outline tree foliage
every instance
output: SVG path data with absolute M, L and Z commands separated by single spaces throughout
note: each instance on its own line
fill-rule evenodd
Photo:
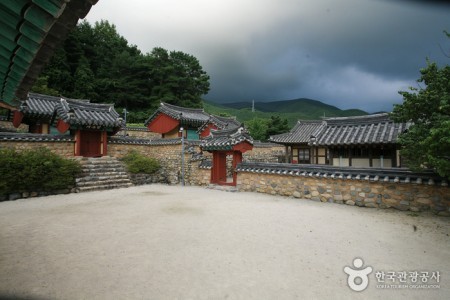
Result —
M 39 192 L 43 191 L 48 192 L 70 188 L 75 185 L 75 179 L 81 170 L 81 167 L 77 161 L 61 157 L 53 153 L 47 148 L 30 149 L 19 152 L 12 149 L 0 149 L 0 164 L 3 166 L 0 169 L 0 175 L 2 179 L 0 183 L 0 195 L 22 192 Z
M 255 140 L 259 140 L 264 141 L 268 140 L 271 135 L 281 134 L 289 131 L 288 119 L 283 119 L 279 116 L 271 116 L 270 119 L 255 118 L 246 123 L 246 126 L 250 134 Z
M 62 45 L 57 50 L 31 91 L 75 98 L 89 99 L 93 102 L 104 103 L 113 103 L 119 108 L 125 108 L 137 117 L 141 111 L 148 118 L 148 112 L 158 107 L 160 102 L 164 101 L 176 105 L 191 107 L 202 107 L 201 96 L 209 92 L 209 77 L 195 57 L 180 51 L 168 51 L 160 47 L 155 48 L 149 53 L 144 54 L 134 45 L 130 45 L 127 40 L 118 33 L 115 26 L 107 21 L 100 21 L 92 25 L 84 20 L 72 31 Z
M 399 140 L 402 146 L 401 153 L 406 160 L 409 167 L 414 170 L 420 170 L 426 168 L 432 168 L 442 176 L 450 178 L 450 66 L 446 65 L 440 69 L 436 63 L 427 62 L 427 67 L 420 70 L 421 76 L 418 82 L 423 83 L 426 87 L 416 88 L 411 87 L 409 91 L 400 91 L 399 93 L 403 96 L 404 100 L 401 105 L 395 105 L 392 115 L 395 120 L 401 122 L 412 122 L 413 124 L 406 133 L 402 134 Z

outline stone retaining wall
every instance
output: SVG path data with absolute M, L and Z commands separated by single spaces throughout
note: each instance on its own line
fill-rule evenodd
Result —
M 0 129 L 5 129 L 5 131 L 20 132 L 28 132 L 29 128 L 29 126 L 25 124 L 19 124 L 21 125 L 17 128 L 14 127 L 11 121 L 0 120 Z
M 385 182 L 373 182 L 362 180 L 353 180 L 310 177 L 299 177 L 286 175 L 253 173 L 249 172 L 239 172 L 237 186 L 240 191 L 249 191 L 307 199 L 318 201 L 377 208 L 388 208 L 392 207 L 397 209 L 414 211 L 431 210 L 441 215 L 450 216 L 450 188 L 447 186 L 432 186 L 424 184 L 401 183 Z
M 26 141 L 18 140 L 16 141 L 10 140 L 6 141 L 0 141 L 0 148 L 6 148 L 15 149 L 18 151 L 33 149 L 41 148 L 43 147 L 47 148 L 52 152 L 59 155 L 67 158 L 74 157 L 74 141 L 48 141 L 44 142 L 40 141 Z
M 143 139 L 158 139 L 162 138 L 160 133 L 152 132 L 148 131 L 148 129 L 144 127 L 145 128 L 127 128 L 126 132 L 126 134 L 124 130 L 119 131 L 116 135 L 117 136 L 125 136 Z

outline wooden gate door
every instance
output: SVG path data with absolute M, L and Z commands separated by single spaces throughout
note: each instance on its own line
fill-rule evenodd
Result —
M 101 156 L 101 132 L 99 131 L 81 131 L 80 136 L 80 155 L 86 157 L 96 157 Z
M 213 183 L 220 184 L 225 182 L 226 184 L 226 153 L 218 151 L 214 151 L 213 154 L 213 165 L 211 171 L 211 183 Z

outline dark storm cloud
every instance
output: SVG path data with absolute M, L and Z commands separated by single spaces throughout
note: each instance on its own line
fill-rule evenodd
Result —
M 124 1 L 99 1 L 87 19 L 109 19 L 128 40 L 146 52 L 157 46 L 172 50 L 180 50 L 196 56 L 211 77 L 211 91 L 205 98 L 216 102 L 259 101 L 290 99 L 305 97 L 316 99 L 343 108 L 361 108 L 369 111 L 392 110 L 392 104 L 402 101 L 397 91 L 407 89 L 419 76 L 419 69 L 425 66 L 427 57 L 442 64 L 450 60 L 443 55 L 441 48 L 449 49 L 449 41 L 442 32 L 450 29 L 449 6 L 436 0 L 427 5 L 418 1 L 356 0 L 318 0 L 314 1 L 302 0 L 240 0 L 218 1 L 199 0 L 185 1 L 177 0 L 133 1 L 133 9 L 122 7 Z

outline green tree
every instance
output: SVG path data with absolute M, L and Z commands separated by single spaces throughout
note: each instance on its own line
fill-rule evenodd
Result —
M 94 89 L 95 91 L 95 77 L 90 67 L 89 62 L 86 57 L 82 56 L 79 62 L 76 70 L 74 74 L 74 90 L 71 94 L 74 98 L 91 99 L 95 98 Z
M 283 133 L 288 132 L 290 128 L 289 129 L 288 121 L 287 119 L 283 119 L 282 120 L 280 116 L 271 116 L 271 117 L 268 122 L 268 126 L 266 134 L 266 139 L 267 139 L 272 135 L 280 134 Z
M 410 122 L 413 124 L 408 130 L 400 136 L 399 141 L 402 146 L 401 153 L 406 160 L 409 167 L 414 170 L 419 170 L 427 168 L 432 168 L 441 175 L 450 179 L 450 66 L 446 65 L 440 69 L 435 63 L 427 62 L 427 67 L 420 70 L 421 76 L 418 82 L 426 85 L 422 88 L 410 88 L 410 92 L 406 91 L 398 92 L 403 96 L 404 100 L 401 105 L 395 105 L 392 116 L 397 122 Z
M 246 123 L 246 127 L 253 139 L 263 141 L 267 140 L 268 121 L 266 119 L 258 118 L 254 118 Z
M 201 97 L 209 91 L 209 77 L 202 68 L 198 60 L 194 56 L 178 51 L 169 52 L 165 49 L 156 46 L 147 56 L 151 65 L 150 79 L 152 83 L 152 86 L 150 99 L 161 102 L 167 102 L 171 104 L 187 107 L 202 107 L 203 103 Z
M 61 94 L 56 90 L 48 87 L 48 76 L 39 76 L 36 81 L 36 82 L 31 90 L 32 92 L 41 94 L 54 96 L 58 96 Z
M 126 108 L 135 121 L 143 122 L 151 111 L 157 108 L 160 102 L 164 102 L 187 107 L 202 107 L 203 103 L 201 97 L 209 91 L 209 77 L 194 56 L 178 51 L 170 52 L 162 48 L 154 48 L 150 53 L 144 54 L 134 45 L 129 45 L 127 40 L 117 32 L 115 25 L 103 20 L 92 25 L 86 21 L 80 22 L 58 49 L 33 89 L 33 91 L 48 94 L 56 94 L 74 98 L 87 98 L 93 102 L 108 103 L 114 103 L 118 109 Z M 142 120 L 137 120 L 142 117 L 142 112 L 146 112 Z

